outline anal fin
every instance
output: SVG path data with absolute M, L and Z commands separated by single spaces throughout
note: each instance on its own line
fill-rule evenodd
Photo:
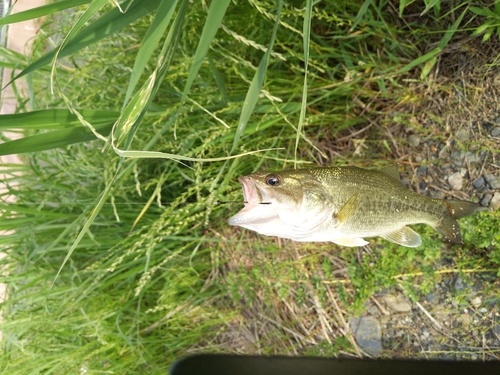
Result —
M 391 232 L 379 236 L 391 242 L 407 247 L 418 247 L 422 242 L 419 234 L 414 231 L 406 226 Z
M 368 244 L 369 242 L 366 241 L 362 238 L 337 238 L 333 240 L 331 240 L 331 242 L 344 246 L 350 247 L 363 246 Z

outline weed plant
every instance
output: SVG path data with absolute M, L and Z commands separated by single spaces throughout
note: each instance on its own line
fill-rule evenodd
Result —
M 392 104 L 418 101 L 406 84 L 407 80 L 425 80 L 444 48 L 459 34 L 471 34 L 481 12 L 468 12 L 468 3 L 442 10 L 438 6 L 422 9 L 411 3 L 340 1 L 314 3 L 257 1 L 242 2 L 132 1 L 121 3 L 122 14 L 114 2 L 65 0 L 53 3 L 25 17 L 45 16 L 32 56 L 28 58 L 2 51 L 2 65 L 22 69 L 21 76 L 29 78 L 30 98 L 19 98 L 18 115 L 0 117 L 1 130 L 22 128 L 24 139 L 0 144 L 0 153 L 22 153 L 23 165 L 4 165 L 5 196 L 15 196 L 15 203 L 2 203 L 1 228 L 9 232 L 1 237 L 2 281 L 8 284 L 8 298 L 3 304 L 1 371 L 11 374 L 68 373 L 91 374 L 164 374 L 175 359 L 198 351 L 272 354 L 359 355 L 345 323 L 377 289 L 405 284 L 408 294 L 425 292 L 436 276 L 433 264 L 441 255 L 441 244 L 432 232 L 425 232 L 423 249 L 402 249 L 386 242 L 376 242 L 376 249 L 360 258 L 357 249 L 339 250 L 331 244 L 295 244 L 262 237 L 228 226 L 226 221 L 236 206 L 215 206 L 215 201 L 240 201 L 241 193 L 235 178 L 261 168 L 278 169 L 313 164 L 345 164 L 352 161 L 330 149 L 328 142 L 367 127 L 371 118 L 384 114 Z M 488 262 L 480 267 L 497 267 L 500 258 L 497 244 Z M 493 233 L 491 215 L 468 220 L 467 229 L 483 219 Z M 416 9 L 427 14 L 427 24 L 412 16 Z M 62 45 L 57 60 L 46 50 Z M 7 17 L 3 23 L 18 21 Z

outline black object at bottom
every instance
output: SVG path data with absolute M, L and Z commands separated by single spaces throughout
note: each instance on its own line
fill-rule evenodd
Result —
M 500 374 L 500 362 L 444 361 L 410 360 L 366 360 L 299 357 L 271 357 L 224 355 L 196 355 L 181 360 L 175 363 L 170 371 L 171 375 L 269 375 L 410 375 L 491 375 Z

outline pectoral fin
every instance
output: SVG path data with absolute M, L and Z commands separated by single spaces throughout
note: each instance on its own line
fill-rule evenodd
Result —
M 332 242 L 343 246 L 353 247 L 358 246 L 363 246 L 369 243 L 362 238 L 337 238 L 339 239 L 332 240 Z
M 422 243 L 420 236 L 416 232 L 411 229 L 407 227 L 403 227 L 392 232 L 381 235 L 381 237 L 387 240 L 400 245 L 408 247 L 417 247 Z
M 348 220 L 355 215 L 359 208 L 359 193 L 356 193 L 352 196 L 351 196 L 341 209 L 336 215 L 336 219 L 338 219 L 339 224 L 341 224 Z M 355 246 L 359 246 L 357 245 L 352 245 Z

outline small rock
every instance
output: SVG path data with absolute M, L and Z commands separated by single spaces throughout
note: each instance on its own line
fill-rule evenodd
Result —
M 475 297 L 473 297 L 470 301 L 473 306 L 477 308 L 481 305 L 482 301 L 481 297 L 477 296 Z
M 459 167 L 462 167 L 465 159 L 465 152 L 463 151 L 454 151 L 452 154 L 452 160 L 453 164 Z
M 480 193 L 481 198 L 484 194 L 489 192 L 489 188 L 486 184 L 484 185 L 479 190 L 478 188 L 478 193 Z
M 483 177 L 481 176 L 477 178 L 477 179 L 473 181 L 473 185 L 475 189 L 479 189 L 484 186 L 485 181 Z
M 359 346 L 367 353 L 374 356 L 378 355 L 382 350 L 381 334 L 381 330 L 380 323 L 375 318 L 369 317 L 362 317 L 358 318 L 353 318 L 351 321 L 351 329 L 354 334 L 355 339 Z
M 425 297 L 426 300 L 430 303 L 434 303 L 436 300 L 436 296 L 435 294 L 431 292 L 432 293 L 427 294 Z
M 411 304 L 401 295 L 394 296 L 392 295 L 384 295 L 384 300 L 388 308 L 394 311 L 399 312 L 406 312 L 411 310 Z
M 417 176 L 421 176 L 427 174 L 428 168 L 429 167 L 424 166 L 420 166 L 419 168 L 418 166 L 417 172 Z
M 499 209 L 500 207 L 500 193 L 498 192 L 496 192 L 493 196 L 490 202 L 490 206 L 495 210 Z
M 479 162 L 481 158 L 477 155 L 469 151 L 465 153 L 465 161 L 469 163 L 475 163 Z
M 493 195 L 488 193 L 486 194 L 485 194 L 483 198 L 482 198 L 480 202 L 481 206 L 485 207 L 489 206 L 490 203 L 492 199 Z
M 457 173 L 454 173 L 448 177 L 448 182 L 450 186 L 451 186 L 453 190 L 459 190 L 462 188 L 463 182 L 463 178 L 460 172 L 455 172 Z
M 375 305 L 373 305 L 368 308 L 368 313 L 369 311 L 370 315 L 374 316 L 378 316 L 379 314 L 378 307 Z
M 464 291 L 468 286 L 468 283 L 466 282 L 458 275 L 456 278 L 454 283 L 454 287 L 455 291 L 460 292 Z
M 492 174 L 486 174 L 485 173 L 484 178 L 488 184 L 492 189 L 500 189 L 500 178 L 499 178 Z
M 409 144 L 413 147 L 417 147 L 419 146 L 421 141 L 420 137 L 414 134 L 411 134 L 408 138 L 408 140 Z
M 463 129 L 459 129 L 455 135 L 457 140 L 460 142 L 464 142 L 469 141 L 470 137 L 470 136 L 469 132 L 465 129 L 461 128 Z
M 500 127 L 494 127 L 491 131 L 490 133 L 492 137 L 500 137 Z
M 493 126 L 493 124 L 487 121 L 484 121 L 482 124 L 483 129 L 484 129 L 489 132 L 490 130 Z

